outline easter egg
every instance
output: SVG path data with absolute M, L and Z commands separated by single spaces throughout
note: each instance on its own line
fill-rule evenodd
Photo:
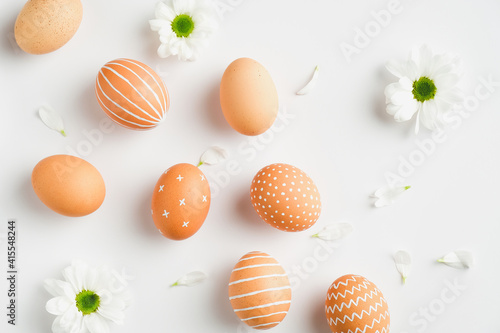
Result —
M 237 316 L 246 324 L 255 329 L 268 329 L 276 326 L 284 319 L 289 309 L 291 301 L 291 288 L 288 277 L 283 268 L 275 258 L 263 252 L 255 251 L 248 253 L 241 258 L 234 267 L 230 276 L 229 289 L 229 299 L 233 309 Z
M 182 240 L 190 237 L 196 233 L 202 226 L 208 213 L 210 205 L 211 197 L 209 184 L 205 176 L 199 168 L 190 164 L 182 163 L 173 166 L 165 171 L 158 180 L 153 192 L 151 208 L 151 212 L 155 226 L 163 236 L 173 240 Z
M 33 188 L 37 196 L 47 207 L 60 214 L 67 216 L 75 217 L 88 215 L 98 209 L 104 200 L 105 194 L 105 186 L 104 181 L 100 173 L 93 165 L 82 159 L 74 156 L 66 155 L 53 155 L 42 160 L 33 168 L 31 179 Z
M 249 58 L 241 58 L 232 62 L 225 71 L 222 77 L 220 85 L 220 98 L 221 108 L 225 118 L 230 125 L 237 131 L 245 135 L 255 136 L 263 133 L 273 125 L 278 113 L 278 96 L 276 88 L 272 79 L 268 72 L 261 64 L 254 60 Z
M 327 319 L 332 332 L 337 333 L 359 332 L 370 333 L 388 333 L 390 325 L 390 316 L 387 303 L 381 291 L 371 282 L 362 276 L 356 275 L 344 275 L 333 282 L 328 291 L 325 306 L 325 310 Z
M 151 129 L 157 126 L 160 122 L 164 120 L 169 106 L 169 97 L 167 89 L 163 81 L 153 69 L 141 62 L 129 59 L 118 59 L 106 63 L 100 70 L 96 78 L 95 93 L 99 104 L 104 112 L 115 122 L 124 127 L 137 130 L 144 130 Z
M 312 180 L 302 171 L 292 165 L 277 163 L 265 167 L 258 171 L 252 181 L 250 191 L 251 201 L 255 210 L 261 218 L 270 225 L 280 230 L 294 232 L 306 230 L 312 226 L 319 218 L 321 211 L 321 205 L 320 196 L 316 186 Z
M 32 54 L 45 54 L 57 50 L 69 41 L 77 31 L 82 19 L 83 10 L 82 5 L 80 0 L 30 0 L 23 7 L 16 20 L 14 30 L 14 35 L 16 42 L 23 51 Z

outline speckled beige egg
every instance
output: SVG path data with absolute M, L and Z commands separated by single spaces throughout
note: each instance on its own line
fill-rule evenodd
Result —
M 20 48 L 28 53 L 35 54 L 45 54 L 57 50 L 69 41 L 75 34 L 82 20 L 83 8 L 80 0 L 29 0 L 22 9 L 17 18 L 14 31 L 16 41 Z
M 53 155 L 42 160 L 34 167 L 31 178 L 34 191 L 39 198 L 47 207 L 60 214 L 67 216 L 76 217 L 88 215 L 98 209 L 104 200 L 105 194 L 105 186 L 104 181 L 100 173 L 92 164 L 78 157 L 67 155 Z
M 261 134 L 271 127 L 277 117 L 278 111 L 278 96 L 276 88 L 272 79 L 268 72 L 261 64 L 254 60 L 249 58 L 241 58 L 232 62 L 225 71 L 221 80 L 220 87 L 220 98 L 221 108 L 225 118 L 230 125 L 237 131 L 245 135 L 253 136 Z

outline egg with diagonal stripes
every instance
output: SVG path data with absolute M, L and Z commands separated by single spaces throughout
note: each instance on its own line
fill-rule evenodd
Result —
M 275 258 L 263 252 L 255 251 L 246 254 L 239 260 L 233 269 L 230 277 L 229 288 L 229 299 L 233 309 L 237 316 L 246 324 L 255 329 L 268 329 L 276 326 L 283 320 L 289 309 L 291 301 L 291 288 L 288 277 L 284 269 Z
M 153 69 L 141 62 L 129 59 L 116 59 L 105 64 L 100 70 L 96 79 L 95 91 L 98 102 L 104 112 L 115 122 L 124 127 L 137 130 L 145 130 L 154 128 L 165 118 L 169 105 L 169 98 L 168 91 L 163 81 Z
M 390 321 L 390 315 L 387 303 L 381 291 L 371 282 L 362 276 L 349 274 L 351 275 L 345 275 L 335 280 L 328 290 L 325 305 L 325 310 L 327 319 L 332 332 L 337 333 L 350 333 L 354 332 L 373 333 L 389 333 Z

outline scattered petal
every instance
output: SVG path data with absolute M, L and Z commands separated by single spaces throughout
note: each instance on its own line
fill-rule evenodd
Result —
M 308 83 L 300 90 L 295 94 L 300 95 L 304 95 L 309 93 L 315 86 L 317 82 L 319 70 L 319 66 L 316 66 L 312 77 Z
M 396 252 L 394 256 L 394 260 L 398 271 L 401 275 L 403 280 L 403 284 L 405 284 L 410 272 L 411 264 L 411 258 L 408 252 L 401 250 L 397 252 Z
M 64 136 L 66 136 L 65 130 L 64 129 L 64 125 L 62 117 L 57 113 L 54 109 L 47 105 L 43 105 L 39 110 L 39 115 L 43 123 L 48 127 L 60 133 Z
M 443 263 L 451 267 L 459 269 L 464 269 L 471 268 L 474 264 L 474 259 L 472 254 L 470 251 L 460 250 L 449 253 L 443 257 L 437 260 L 438 262 Z
M 175 283 L 171 285 L 171 287 L 176 286 L 193 286 L 199 284 L 208 278 L 207 274 L 201 271 L 194 271 L 185 275 L 178 279 Z
M 347 236 L 352 233 L 353 229 L 352 225 L 348 223 L 337 223 L 331 224 L 326 226 L 319 232 L 311 236 L 317 238 L 328 241 L 339 240 Z
M 200 166 L 204 164 L 211 165 L 215 165 L 227 159 L 228 158 L 228 154 L 226 150 L 222 148 L 217 146 L 213 146 L 202 154 L 198 166 Z
M 394 203 L 398 197 L 402 194 L 407 190 L 411 188 L 411 186 L 400 186 L 398 187 L 385 187 L 381 188 L 374 193 L 372 197 L 377 198 L 374 205 L 378 208 L 390 205 Z

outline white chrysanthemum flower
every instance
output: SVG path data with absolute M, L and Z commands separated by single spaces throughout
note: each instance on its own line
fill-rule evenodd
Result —
M 205 1 L 199 0 L 167 0 L 156 3 L 155 18 L 149 21 L 151 29 L 158 32 L 161 44 L 157 51 L 158 55 L 163 58 L 173 55 L 177 55 L 180 60 L 195 60 L 200 54 L 201 49 L 209 44 L 208 38 L 213 34 L 217 27 L 214 17 L 213 9 Z
M 52 332 L 57 333 L 106 333 L 110 331 L 109 323 L 123 324 L 124 310 L 130 303 L 130 297 L 126 288 L 128 284 L 126 276 L 106 267 L 90 267 L 79 261 L 74 261 L 71 266 L 65 268 L 62 273 L 65 280 L 47 279 L 43 283 L 47 291 L 54 297 L 47 302 L 46 309 L 49 313 L 57 316 L 52 325 Z
M 459 59 L 448 54 L 434 54 L 428 46 L 424 45 L 418 49 L 414 50 L 407 61 L 400 63 L 393 61 L 388 63 L 386 67 L 390 72 L 399 78 L 398 82 L 390 84 L 386 87 L 385 92 L 387 106 L 386 110 L 398 122 L 408 121 L 417 113 L 415 132 L 418 133 L 420 124 L 431 130 L 439 129 L 443 123 L 443 115 L 452 110 L 453 106 L 462 101 L 462 94 L 456 86 L 461 76 L 461 63 Z

